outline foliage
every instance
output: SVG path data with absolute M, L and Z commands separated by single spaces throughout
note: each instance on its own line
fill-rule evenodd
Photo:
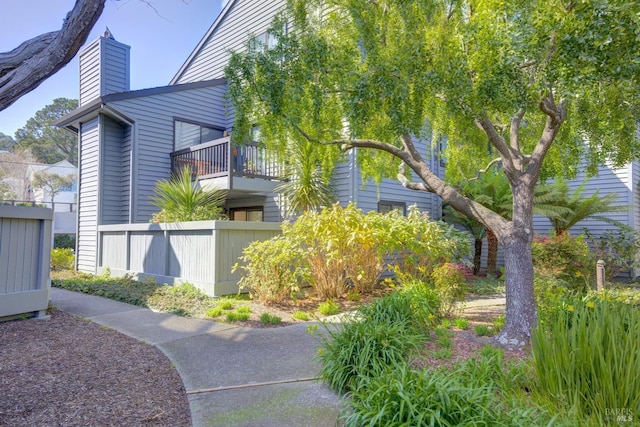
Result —
M 628 410 L 635 418 L 640 412 L 640 383 L 635 379 L 640 362 L 638 347 L 640 340 L 640 311 L 633 305 L 599 299 L 580 300 L 575 298 L 568 300 L 563 310 L 557 310 L 547 328 L 537 328 L 532 337 L 532 347 L 538 383 L 540 388 L 556 406 L 557 412 L 568 413 L 580 425 L 616 425 L 617 419 L 611 417 L 611 410 L 618 408 Z
M 218 306 L 219 307 L 214 307 L 210 308 L 205 311 L 205 315 L 208 317 L 215 318 L 220 316 L 223 314 L 223 310 Z
M 480 275 L 483 240 L 486 237 L 487 233 L 486 227 L 476 219 L 467 216 L 456 211 L 450 206 L 450 205 L 446 204 L 442 207 L 443 218 L 446 222 L 463 226 L 465 228 L 469 231 L 474 240 L 473 275 Z
M 437 300 L 431 291 L 415 284 L 400 291 L 396 291 L 359 308 L 353 315 L 343 318 L 343 324 L 340 328 L 328 327 L 328 334 L 322 338 L 322 346 L 317 355 L 322 364 L 320 376 L 331 388 L 339 392 L 344 392 L 356 389 L 359 381 L 366 377 L 373 377 L 381 374 L 389 367 L 403 364 L 408 352 L 417 348 L 420 342 L 425 337 L 427 328 L 432 325 L 437 312 Z
M 42 189 L 49 194 L 52 204 L 54 203 L 55 196 L 66 189 L 70 189 L 73 183 L 74 175 L 70 174 L 65 176 L 44 172 L 40 172 L 33 175 L 32 187 Z
M 592 195 L 584 198 L 583 193 L 585 189 L 586 180 L 569 195 L 570 188 L 568 182 L 560 177 L 553 181 L 540 186 L 542 189 L 546 190 L 547 205 L 556 206 L 559 210 L 546 215 L 551 223 L 556 235 L 567 233 L 569 229 L 582 220 L 587 218 L 591 218 L 617 225 L 621 224 L 601 214 L 607 213 L 628 211 L 630 209 L 625 206 L 617 206 L 614 204 L 617 197 L 616 193 L 609 193 L 601 196 L 599 188 Z
M 605 263 L 605 271 L 606 279 L 610 281 L 619 274 L 623 272 L 632 270 L 640 267 L 640 232 L 626 226 L 615 230 L 607 230 L 603 235 L 596 237 L 585 228 L 584 232 L 587 241 L 591 247 L 594 260 L 603 260 Z
M 75 250 L 76 243 L 76 239 L 75 235 L 71 234 L 54 234 L 54 248 L 66 248 Z
M 24 126 L 16 131 L 16 143 L 21 147 L 29 148 L 34 155 L 43 163 L 52 164 L 65 160 L 77 166 L 77 137 L 63 129 L 53 126 L 53 122 L 74 110 L 78 107 L 78 101 L 74 99 L 56 98 L 53 102 L 35 113 Z
M 31 171 L 30 164 L 36 161 L 29 149 L 22 147 L 14 147 L 13 152 L 0 152 L 0 177 L 5 178 L 6 189 L 5 189 L 6 197 L 20 201 L 25 201 L 29 199 Z
M 226 321 L 229 322 L 236 322 L 245 321 L 249 320 L 250 316 L 250 313 L 246 312 L 242 312 L 238 310 L 234 312 L 230 312 L 226 314 Z
M 459 329 L 462 330 L 468 330 L 470 326 L 470 323 L 468 319 L 464 318 L 455 318 L 454 321 L 454 326 Z
M 282 320 L 281 317 L 275 315 L 271 315 L 270 313 L 265 312 L 260 316 L 260 320 L 263 324 L 267 325 L 270 324 L 275 325 L 280 324 Z
M 410 369 L 407 365 L 393 366 L 380 375 L 366 378 L 351 393 L 347 410 L 340 416 L 345 426 L 480 426 L 502 426 L 545 425 L 551 417 L 526 398 L 520 397 L 521 390 L 531 386 L 527 366 L 520 364 L 504 364 L 496 352 L 486 352 L 487 356 L 458 363 L 451 369 L 430 369 L 419 371 Z
M 483 324 L 479 324 L 474 326 L 474 331 L 476 335 L 481 337 L 486 336 L 490 336 L 494 335 L 493 331 L 492 330 L 489 326 Z
M 505 323 L 505 318 L 506 320 L 505 314 L 502 314 L 492 319 L 492 331 L 496 334 L 500 332 L 504 327 Z
M 252 298 L 266 304 L 278 303 L 300 289 L 301 284 L 308 280 L 308 272 L 304 260 L 305 253 L 292 239 L 286 236 L 277 236 L 265 241 L 255 241 L 249 244 L 243 251 L 243 255 L 239 258 L 241 264 L 236 264 L 233 270 L 242 269 L 243 274 L 238 283 L 241 289 L 248 290 Z
M 549 236 L 535 236 L 532 246 L 533 261 L 536 274 L 542 277 L 551 277 L 557 280 L 557 285 L 566 287 L 571 292 L 584 293 L 591 287 L 595 273 L 595 262 L 584 236 L 573 237 L 566 233 L 561 235 Z
M 3 134 L 5 133 L 0 132 L 0 151 L 9 151 L 14 147 L 15 143 L 14 139 L 9 135 Z
M 75 256 L 73 250 L 69 248 L 57 248 L 51 250 L 51 254 L 50 265 L 52 271 L 71 270 L 75 269 Z
M 322 314 L 326 316 L 334 315 L 339 313 L 340 311 L 340 306 L 332 299 L 327 299 L 327 300 L 323 302 L 318 305 L 318 311 Z
M 171 222 L 213 220 L 225 219 L 225 215 L 221 207 L 225 200 L 226 194 L 223 190 L 213 189 L 203 190 L 196 180 L 192 181 L 192 173 L 190 167 L 184 167 L 176 174 L 172 173 L 170 180 L 162 180 L 157 182 L 154 191 L 155 195 L 151 196 L 153 205 L 162 210 L 154 215 L 151 222 Z
M 475 295 L 488 295 L 505 294 L 505 282 L 503 278 L 500 279 L 496 278 L 485 278 L 483 279 L 477 279 L 471 280 L 468 284 L 468 293 Z
M 283 195 L 286 202 L 288 215 L 310 211 L 318 211 L 326 207 L 330 207 L 335 201 L 334 191 L 330 184 L 331 173 L 322 172 L 322 155 L 324 150 L 316 148 L 313 144 L 306 142 L 299 145 L 292 145 L 287 147 L 287 181 L 276 187 L 275 191 Z
M 445 263 L 433 270 L 432 277 L 434 288 L 440 299 L 442 314 L 448 317 L 451 317 L 459 303 L 463 302 L 466 295 L 467 285 L 461 271 L 451 264 Z
M 294 319 L 302 321 L 306 321 L 310 320 L 311 315 L 310 317 L 309 313 L 303 311 L 297 310 L 299 311 L 295 311 L 292 316 Z
M 636 124 L 640 121 L 640 46 L 637 42 L 640 3 L 632 1 L 604 2 L 553 2 L 501 0 L 452 2 L 447 0 L 363 2 L 336 0 L 327 5 L 323 0 L 289 0 L 286 15 L 278 18 L 269 30 L 276 42 L 272 49 L 254 41 L 240 53 L 233 54 L 226 72 L 235 118 L 233 140 L 244 141 L 256 123 L 261 126 L 265 147 L 283 153 L 287 145 L 308 141 L 337 148 L 328 163 L 336 165 L 339 147 L 345 151 L 356 148 L 359 165 L 365 178 L 398 177 L 407 188 L 437 193 L 446 203 L 485 224 L 514 256 L 530 248 L 526 229 L 531 230 L 534 188 L 540 178 L 575 175 L 583 158 L 589 173 L 595 173 L 599 163 L 619 167 L 634 159 L 640 150 Z M 466 177 L 473 177 L 490 163 L 500 162 L 514 197 L 511 220 L 464 196 L 454 187 Z M 504 336 L 524 342 L 536 320 L 531 262 L 528 252 L 521 262 L 507 265 L 508 306 L 525 308 L 523 322 L 507 321 Z M 446 138 L 444 157 L 451 166 L 445 169 L 448 183 L 439 178 L 424 155 L 432 143 Z

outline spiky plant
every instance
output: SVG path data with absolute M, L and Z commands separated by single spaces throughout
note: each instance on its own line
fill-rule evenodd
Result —
M 189 167 L 180 168 L 179 173 L 172 173 L 170 179 L 158 181 L 154 189 L 154 195 L 151 196 L 152 204 L 161 210 L 153 215 L 152 222 L 171 222 L 194 221 L 226 219 L 222 208 L 226 195 L 225 191 L 215 188 L 204 191 L 196 179 L 192 181 L 193 173 Z

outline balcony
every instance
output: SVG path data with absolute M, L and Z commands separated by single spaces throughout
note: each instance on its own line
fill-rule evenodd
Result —
M 202 182 L 208 182 L 224 189 L 271 191 L 280 181 L 284 181 L 283 165 L 277 161 L 277 157 L 255 143 L 248 143 L 244 145 L 230 147 L 230 137 L 226 137 L 197 145 L 171 153 L 171 171 L 177 173 L 181 168 L 189 166 L 197 178 Z M 264 181 L 273 182 L 273 184 L 264 185 Z

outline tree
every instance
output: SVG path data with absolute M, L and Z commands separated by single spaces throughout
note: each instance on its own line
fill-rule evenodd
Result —
M 505 255 L 506 291 L 506 324 L 497 341 L 506 345 L 525 345 L 537 320 L 533 286 L 533 267 L 531 253 L 534 187 L 540 178 L 575 174 L 582 154 L 591 173 L 605 160 L 616 166 L 626 163 L 640 151 L 635 129 L 640 117 L 640 21 L 640 3 L 629 0 L 596 1 L 474 0 L 461 1 L 441 0 L 289 0 L 286 18 L 277 18 L 270 31 L 278 43 L 270 50 L 254 40 L 244 53 L 233 55 L 226 74 L 236 116 L 233 139 L 240 142 L 248 137 L 251 126 L 260 124 L 266 147 L 282 151 L 281 141 L 311 141 L 321 145 L 336 145 L 345 150 L 357 149 L 362 171 L 375 179 L 395 173 L 406 188 L 435 193 L 459 212 L 476 219 L 495 232 Z M 500 163 L 513 195 L 512 218 L 506 218 L 457 191 L 454 185 L 462 179 L 455 168 L 447 168 L 447 181 L 434 174 L 424 156 L 425 138 L 447 136 L 446 157 L 449 165 L 459 165 L 466 176 L 472 176 L 490 164 Z M 426 135 L 425 122 L 432 131 Z
M 0 132 L 0 151 L 9 151 L 14 147 L 15 143 L 14 139 L 10 136 Z
M 34 174 L 32 181 L 32 187 L 41 189 L 50 196 L 52 209 L 55 209 L 55 196 L 66 189 L 70 188 L 73 184 L 74 176 L 71 174 L 63 176 L 57 174 L 42 172 Z
M 28 149 L 20 148 L 15 148 L 12 152 L 4 153 L 0 153 L 0 171 L 2 171 L 3 178 L 8 187 L 8 193 L 11 193 L 13 199 L 20 201 L 31 201 L 30 189 L 31 185 L 30 178 L 30 165 L 36 161 Z
M 65 130 L 52 125 L 55 120 L 69 113 L 78 107 L 78 100 L 63 98 L 55 98 L 53 103 L 36 112 L 34 117 L 30 118 L 24 126 L 16 131 L 16 141 L 18 146 L 30 148 L 31 152 L 43 163 L 51 164 L 56 163 L 62 160 L 66 160 L 75 165 L 77 164 L 77 138 Z
M 469 217 L 454 210 L 448 204 L 443 207 L 443 216 L 446 222 L 463 226 L 468 230 L 474 239 L 473 275 L 479 276 L 481 269 L 481 263 L 483 240 L 487 235 L 487 230 L 485 226 L 474 218 Z
M 43 34 L 26 41 L 11 51 L 0 54 L 0 111 L 4 110 L 23 95 L 38 87 L 45 79 L 54 74 L 71 60 L 85 42 L 92 28 L 101 14 L 106 0 L 76 0 L 74 7 L 67 15 L 60 30 Z

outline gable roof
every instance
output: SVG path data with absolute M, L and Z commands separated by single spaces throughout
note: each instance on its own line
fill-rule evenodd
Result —
M 121 117 L 126 121 L 132 121 L 111 107 L 106 105 L 111 102 L 151 96 L 174 92 L 217 86 L 226 84 L 226 79 L 214 79 L 203 81 L 144 89 L 125 92 L 114 93 L 101 96 L 64 116 L 54 121 L 52 124 L 58 127 L 69 127 L 75 131 L 73 124 L 82 118 L 97 114 L 100 111 L 106 109 L 113 115 Z
M 168 85 L 175 85 L 177 81 L 181 78 L 183 74 L 193 61 L 196 58 L 211 36 L 218 28 L 229 12 L 237 1 L 238 0 L 228 0 L 222 9 L 220 13 L 212 25 L 193 51 L 177 72 Z

